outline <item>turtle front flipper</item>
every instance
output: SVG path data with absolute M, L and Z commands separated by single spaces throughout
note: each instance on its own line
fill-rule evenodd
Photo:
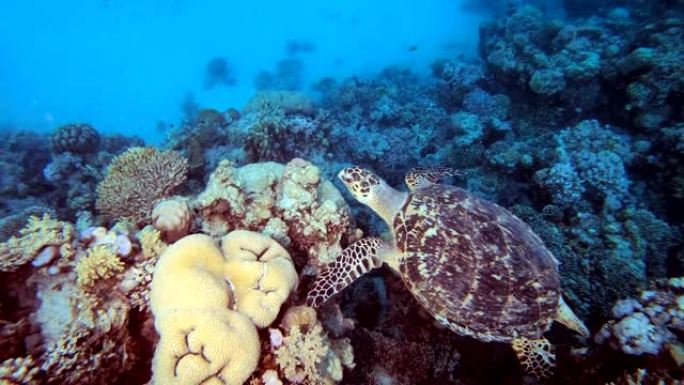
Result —
M 546 379 L 552 376 L 555 368 L 555 355 L 553 347 L 547 339 L 542 337 L 538 339 L 517 338 L 513 340 L 512 346 L 518 358 L 526 373 L 531 375 L 538 379 Z
M 433 184 L 439 183 L 443 178 L 450 176 L 461 176 L 463 173 L 455 169 L 447 167 L 437 166 L 435 167 L 417 167 L 409 170 L 405 177 L 405 182 L 411 191 L 419 190 Z
M 379 238 L 374 238 L 371 237 L 358 240 L 345 249 L 332 264 L 319 274 L 316 279 L 313 287 L 307 296 L 307 304 L 312 307 L 318 307 L 328 300 L 328 299 L 348 286 L 355 280 L 364 274 L 373 269 L 381 266 L 383 262 L 383 255 L 388 251 L 388 246 L 385 241 Z

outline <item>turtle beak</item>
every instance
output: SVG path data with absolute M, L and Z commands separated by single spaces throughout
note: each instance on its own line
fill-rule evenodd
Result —
M 346 185 L 347 185 L 352 182 L 352 179 L 349 172 L 348 173 L 349 169 L 347 168 L 343 169 L 337 174 L 338 179 L 339 179 Z

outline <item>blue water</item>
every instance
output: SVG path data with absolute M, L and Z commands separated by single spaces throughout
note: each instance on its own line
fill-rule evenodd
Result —
M 343 77 L 353 75 L 363 76 L 377 72 L 390 63 L 403 65 L 423 73 L 427 72 L 429 63 L 437 56 L 475 55 L 480 16 L 462 12 L 459 2 L 444 0 L 426 2 L 366 1 L 243 1 L 121 1 L 71 0 L 56 2 L 30 0 L 1 4 L 0 12 L 0 124 L 46 131 L 70 122 L 86 120 L 105 133 L 136 133 L 150 143 L 159 143 L 163 138 L 156 128 L 159 121 L 176 123 L 182 115 L 181 106 L 186 95 L 191 92 L 200 105 L 221 110 L 231 107 L 240 109 L 255 91 L 253 80 L 260 70 L 272 70 L 278 61 L 287 57 L 286 44 L 292 40 L 309 42 L 315 46 L 314 52 L 296 54 L 305 66 L 302 87 L 324 76 Z M 207 62 L 218 56 L 227 59 L 237 82 L 234 87 L 204 87 Z
M 550 376 L 549 384 L 679 384 L 684 378 L 684 0 L 436 0 L 264 1 L 114 0 L 0 1 L 0 384 L 167 384 L 172 376 L 178 383 L 223 382 L 234 362 L 241 370 L 234 383 L 278 385 L 263 379 L 275 376 L 285 384 L 398 385 L 543 383 L 532 378 Z M 544 348 L 544 337 L 556 348 L 556 367 L 534 373 L 512 349 L 532 339 Z M 216 367 L 194 367 L 201 360 Z M 550 349 L 535 357 L 550 359 Z

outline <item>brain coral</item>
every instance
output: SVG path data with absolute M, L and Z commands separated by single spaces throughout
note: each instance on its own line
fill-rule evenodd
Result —
M 187 160 L 178 153 L 173 151 L 160 151 L 154 148 L 133 147 L 115 158 L 107 169 L 107 173 L 103 181 L 97 186 L 97 209 L 112 219 L 123 219 L 139 225 L 150 221 L 150 216 L 154 206 L 157 201 L 168 196 L 180 185 L 186 180 L 188 168 Z
M 277 316 L 281 305 L 287 298 L 298 282 L 297 272 L 287 251 L 273 239 L 259 233 L 241 230 L 237 230 L 230 233 L 222 238 L 221 247 L 227 260 L 226 269 L 226 277 L 230 280 L 235 298 L 235 309 L 248 316 L 253 323 L 262 328 L 271 324 Z
M 193 384 L 208 383 L 241 384 L 245 382 L 257 366 L 260 355 L 260 341 L 255 325 L 262 327 L 269 325 L 276 318 L 281 306 L 297 283 L 297 276 L 288 253 L 273 240 L 261 234 L 245 231 L 238 231 L 229 234 L 222 239 L 223 250 L 219 249 L 211 237 L 200 234 L 186 236 L 167 248 L 157 263 L 151 287 L 151 308 L 155 318 L 155 326 L 160 335 L 153 362 L 153 384 Z
M 309 162 L 297 157 L 286 165 L 270 162 L 250 164 L 239 168 L 235 167 L 228 161 L 222 161 L 212 174 L 205 189 L 190 205 L 199 215 L 202 231 L 219 237 L 237 228 L 262 232 L 272 237 L 289 249 L 306 255 L 311 265 L 317 267 L 332 261 L 341 251 L 340 241 L 351 237 L 354 223 L 348 206 L 337 189 L 329 181 L 321 180 L 319 169 Z

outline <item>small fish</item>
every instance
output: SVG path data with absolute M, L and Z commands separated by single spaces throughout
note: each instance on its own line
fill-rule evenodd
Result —
M 412 45 L 408 47 L 408 51 L 411 52 L 416 52 L 418 50 L 419 46 L 417 45 Z

